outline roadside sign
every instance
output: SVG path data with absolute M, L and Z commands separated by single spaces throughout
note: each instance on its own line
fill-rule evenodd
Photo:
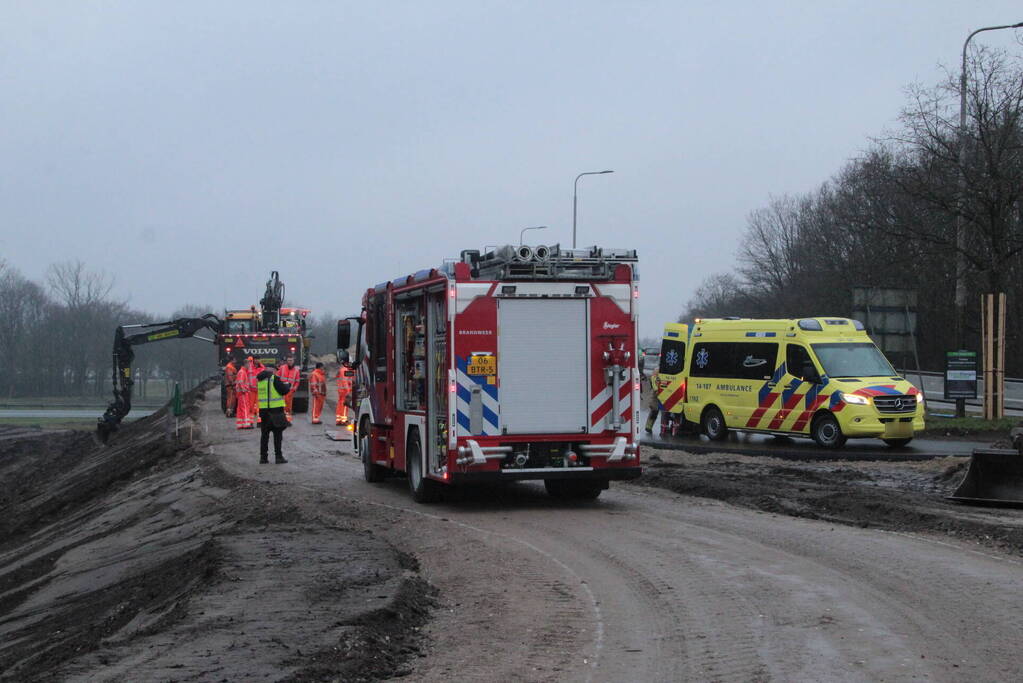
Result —
M 977 399 L 977 352 L 961 350 L 946 352 L 946 363 L 944 387 L 944 399 Z

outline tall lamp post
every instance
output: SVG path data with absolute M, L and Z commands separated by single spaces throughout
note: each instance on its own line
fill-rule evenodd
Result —
M 980 28 L 970 33 L 964 42 L 962 52 L 960 84 L 960 111 L 958 137 L 959 147 L 958 160 L 959 166 L 956 231 L 955 305 L 956 309 L 955 324 L 955 344 L 957 349 L 962 349 L 965 344 L 965 325 L 967 305 L 967 295 L 965 278 L 968 265 L 965 253 L 966 237 L 963 216 L 966 185 L 965 166 L 966 162 L 967 70 L 967 50 L 971 39 L 980 32 L 1023 27 L 1023 22 L 1015 24 Z M 956 416 L 965 416 L 965 399 L 956 399 Z
M 520 247 L 523 243 L 523 237 L 525 232 L 529 230 L 538 230 L 547 229 L 548 226 L 536 226 L 532 227 L 528 227 L 524 228 L 520 231 Z
M 577 211 L 577 194 L 578 182 L 581 177 L 588 175 L 596 175 L 613 173 L 613 170 L 603 170 L 605 171 L 593 172 L 583 172 L 576 176 L 574 184 L 573 201 L 573 238 L 572 245 L 573 249 L 576 248 L 576 233 Z

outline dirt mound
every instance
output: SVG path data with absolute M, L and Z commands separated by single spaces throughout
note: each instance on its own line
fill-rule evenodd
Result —
M 224 473 L 197 438 L 198 430 L 188 419 L 176 421 L 165 410 L 120 429 L 108 448 L 95 446 L 90 437 L 79 434 L 19 434 L 0 441 L 0 676 L 5 680 L 63 679 L 76 680 L 239 680 L 257 678 L 301 680 L 374 680 L 399 673 L 419 649 L 419 628 L 428 617 L 432 599 L 414 561 L 357 525 L 357 514 L 325 516 L 320 505 L 282 486 L 238 479 Z M 185 401 L 198 402 L 202 396 L 195 393 Z
M 692 454 L 648 448 L 645 453 L 650 461 L 637 484 L 668 489 L 678 493 L 716 499 L 757 510 L 856 526 L 901 531 L 944 534 L 1023 554 L 1023 510 L 968 508 L 945 500 L 963 476 L 968 458 L 949 458 L 923 463 L 889 463 L 845 461 L 833 463 L 796 463 L 748 456 Z

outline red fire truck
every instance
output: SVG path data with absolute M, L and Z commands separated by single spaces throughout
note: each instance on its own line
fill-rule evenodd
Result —
M 391 473 L 406 473 L 413 498 L 421 503 L 437 500 L 445 486 L 541 478 L 552 497 L 595 499 L 611 480 L 633 479 L 640 475 L 638 443 L 640 377 L 636 364 L 638 290 L 635 251 L 596 248 L 572 250 L 553 247 L 506 246 L 484 253 L 469 249 L 456 261 L 377 285 L 364 293 L 362 316 L 338 322 L 338 360 L 356 370 L 351 402 L 357 417 L 356 444 L 368 481 L 376 483 Z

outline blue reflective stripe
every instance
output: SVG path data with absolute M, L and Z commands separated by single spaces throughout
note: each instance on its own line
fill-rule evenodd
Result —
M 791 388 L 783 392 L 783 401 L 788 402 L 791 397 L 796 392 L 803 382 L 802 380 L 794 379 L 791 384 Z
M 470 429 L 470 424 L 469 417 L 463 412 L 459 411 L 457 414 L 457 420 L 459 425 L 468 433 Z
M 483 419 L 491 425 L 488 425 L 496 431 L 497 428 L 498 418 L 497 414 L 484 405 L 482 408 Z

